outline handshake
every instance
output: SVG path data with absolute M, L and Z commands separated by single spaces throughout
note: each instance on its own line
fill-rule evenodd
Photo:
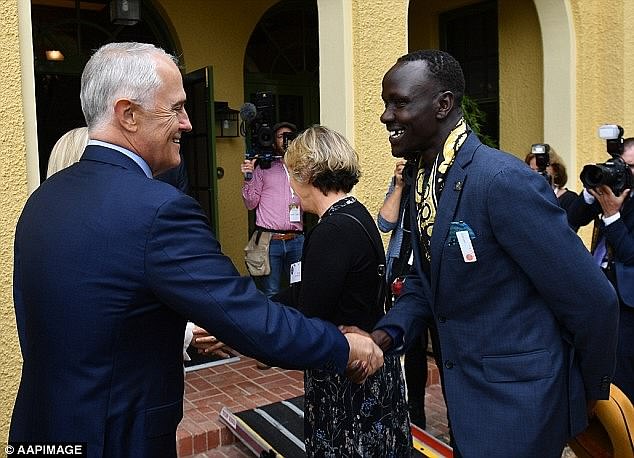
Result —
M 381 330 L 377 330 L 369 334 L 355 326 L 338 326 L 347 340 L 350 348 L 347 368 L 345 374 L 354 383 L 361 384 L 371 375 L 380 369 L 384 364 L 383 353 L 391 344 L 391 339 L 388 334 Z M 200 327 L 194 325 L 191 344 L 202 354 L 213 354 L 221 358 L 227 358 L 231 356 L 232 349 Z
M 367 377 L 373 374 L 383 366 L 383 351 L 387 349 L 392 344 L 391 339 L 387 333 L 381 330 L 377 330 L 369 334 L 355 326 L 339 326 L 340 330 L 348 341 L 350 349 L 346 376 L 353 382 L 359 384 L 363 383 Z

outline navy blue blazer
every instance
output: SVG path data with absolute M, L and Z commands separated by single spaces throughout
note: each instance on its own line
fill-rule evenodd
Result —
M 191 319 L 229 345 L 268 364 L 290 368 L 319 368 L 343 372 L 348 358 L 348 343 L 335 326 L 316 319 L 308 319 L 295 310 L 278 305 L 259 292 L 249 277 L 241 277 L 229 259 L 223 255 L 197 202 L 166 183 L 149 179 L 131 159 L 113 149 L 90 145 L 79 162 L 47 179 L 29 199 L 17 224 L 15 243 L 14 302 L 24 365 L 10 430 L 10 441 L 54 441 L 87 442 L 89 457 L 141 457 L 176 456 L 176 427 L 182 417 L 183 379 L 182 344 L 186 319 Z
M 458 448 L 464 457 L 559 457 L 566 440 L 586 427 L 586 399 L 607 399 L 615 361 L 618 306 L 613 288 L 595 264 L 579 238 L 568 226 L 566 218 L 547 182 L 517 158 L 485 146 L 471 133 L 459 152 L 448 174 L 440 200 L 431 242 L 431 282 L 422 271 L 419 233 L 412 238 L 416 270 L 406 280 L 403 294 L 376 328 L 393 327 L 402 331 L 406 346 L 410 345 L 426 321 L 437 327 L 443 363 L 443 382 L 451 427 Z M 477 261 L 465 262 L 455 235 L 456 223 L 464 223 L 472 230 L 471 239 Z

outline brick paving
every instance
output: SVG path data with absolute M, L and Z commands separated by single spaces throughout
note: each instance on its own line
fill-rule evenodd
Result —
M 228 406 L 234 412 L 245 410 L 303 395 L 303 373 L 299 371 L 284 370 L 277 368 L 263 370 L 257 369 L 255 360 L 240 355 L 240 361 L 186 373 L 185 383 L 184 417 L 177 430 L 177 445 L 179 457 L 206 458 L 250 458 L 254 455 L 233 436 L 219 419 L 219 412 L 223 406 Z M 432 358 L 428 358 L 428 377 L 425 400 L 427 431 L 434 436 L 448 444 L 449 440 L 445 405 L 440 386 L 438 371 Z M 562 454 L 562 458 L 576 458 L 576 455 L 567 447 Z
M 216 457 L 225 457 L 240 458 L 254 456 L 247 448 L 240 444 L 219 419 L 219 412 L 224 405 L 234 412 L 246 410 L 303 395 L 303 373 L 299 371 L 284 370 L 277 368 L 263 370 L 257 369 L 255 360 L 242 356 L 239 361 L 186 373 L 185 386 L 184 417 L 177 430 L 177 445 L 179 457 L 209 458 Z M 429 371 L 426 399 L 427 431 L 444 441 L 448 442 L 446 411 L 439 383 L 438 371 L 430 358 L 428 365 Z
M 185 457 L 206 452 L 235 442 L 235 438 L 219 419 L 219 413 L 224 405 L 234 412 L 246 410 L 298 396 L 303 394 L 303 373 L 299 371 L 291 371 L 274 368 L 263 370 L 257 369 L 254 359 L 241 356 L 240 361 L 198 370 L 186 373 L 185 384 L 184 417 L 177 430 L 177 449 L 180 457 Z M 244 456 L 232 454 L 212 456 Z

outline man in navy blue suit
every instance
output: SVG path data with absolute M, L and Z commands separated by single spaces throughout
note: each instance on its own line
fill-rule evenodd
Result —
M 406 349 L 430 323 L 436 327 L 439 337 L 443 385 L 457 457 L 560 457 L 568 438 L 581 432 L 587 424 L 587 408 L 591 409 L 597 399 L 607 399 L 614 366 L 618 307 L 615 292 L 571 229 L 547 182 L 517 158 L 482 144 L 466 123 L 460 108 L 465 83 L 460 65 L 450 54 L 435 50 L 413 52 L 400 58 L 384 77 L 382 95 L 385 107 L 381 120 L 387 127 L 393 155 L 417 162 L 410 179 L 414 267 L 397 302 L 372 333 L 384 351 Z
M 620 304 L 619 337 L 617 349 L 617 359 L 614 382 L 626 395 L 630 400 L 634 400 L 634 199 L 630 189 L 626 189 L 617 196 L 609 186 L 604 184 L 592 189 L 585 189 L 571 207 L 569 213 L 570 223 L 582 226 L 595 221 L 591 250 L 595 259 L 618 292 Z M 634 138 L 623 139 L 621 158 L 630 169 L 629 173 L 634 177 Z
M 9 440 L 13 442 L 85 442 L 89 457 L 153 457 L 176 456 L 176 427 L 182 417 L 183 376 L 182 347 L 186 318 L 198 323 L 230 346 L 270 364 L 290 368 L 315 368 L 343 372 L 347 365 L 364 367 L 367 375 L 382 365 L 382 353 L 370 338 L 352 334 L 345 336 L 334 326 L 273 303 L 257 290 L 249 277 L 241 277 L 229 259 L 224 256 L 197 201 L 153 177 L 178 165 L 181 135 L 192 129 L 185 107 L 185 94 L 176 59 L 150 44 L 113 43 L 100 48 L 87 63 L 81 79 L 81 102 L 91 139 L 80 161 L 45 181 L 28 200 L 18 223 L 15 239 L 14 296 L 16 317 L 23 360 L 22 377 L 12 419 Z

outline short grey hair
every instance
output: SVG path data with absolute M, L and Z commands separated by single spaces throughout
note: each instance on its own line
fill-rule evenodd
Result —
M 343 135 L 325 126 L 314 125 L 304 131 L 289 144 L 284 160 L 290 172 L 299 183 L 308 183 L 319 189 L 325 196 L 330 192 L 342 191 L 347 193 L 357 184 L 361 175 L 358 155 Z
M 148 109 L 153 102 L 156 92 L 162 82 L 157 70 L 156 61 L 156 56 L 164 56 L 171 60 L 178 66 L 178 59 L 152 44 L 128 42 L 106 44 L 97 50 L 88 61 L 82 73 L 80 99 L 86 123 L 90 131 L 99 127 L 110 119 L 114 102 L 119 98 L 129 99 Z

